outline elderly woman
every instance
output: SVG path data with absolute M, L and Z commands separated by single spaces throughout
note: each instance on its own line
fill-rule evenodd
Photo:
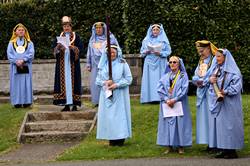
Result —
M 242 76 L 240 71 L 233 57 L 230 52 L 226 49 L 219 49 L 216 53 L 216 59 L 213 61 L 210 74 L 208 76 L 210 84 L 209 89 L 209 98 L 208 102 L 209 106 L 209 113 L 211 114 L 211 118 L 209 120 L 209 128 L 211 128 L 208 138 L 212 140 L 213 144 L 208 146 L 213 146 L 222 150 L 214 157 L 219 158 L 238 158 L 236 150 L 243 148 L 244 142 L 243 116 L 242 109 L 241 91 L 242 89 Z
M 54 54 L 56 58 L 55 76 L 54 89 L 54 99 L 53 104 L 63 106 L 65 107 L 60 111 L 70 111 L 70 106 L 73 106 L 71 111 L 77 111 L 77 106 L 81 106 L 81 96 L 82 92 L 81 85 L 81 77 L 80 62 L 80 58 L 83 49 L 83 45 L 79 35 L 72 31 L 72 21 L 70 17 L 64 16 L 62 19 L 63 32 L 61 32 L 60 37 L 67 37 L 65 42 L 59 40 L 60 38 L 56 39 L 53 44 Z
M 28 107 L 32 104 L 33 100 L 32 81 L 32 59 L 33 61 L 35 51 L 34 50 L 34 46 L 31 40 L 27 29 L 23 24 L 19 23 L 14 27 L 13 31 L 12 36 L 8 45 L 7 51 L 7 55 L 10 63 L 10 94 L 11 104 L 15 106 L 17 108 L 24 107 Z
M 208 89 L 209 85 L 207 84 L 203 85 L 205 77 L 208 73 L 209 69 L 211 69 L 211 66 L 213 58 L 217 49 L 210 41 L 204 40 L 200 40 L 195 43 L 196 45 L 197 51 L 200 57 L 200 59 L 195 71 L 194 75 L 192 78 L 192 82 L 197 86 L 197 90 L 196 94 L 197 98 L 196 105 L 197 109 L 196 116 L 196 143 L 199 144 L 209 144 L 209 134 L 208 136 L 209 131 L 209 127 L 208 122 L 209 117 L 208 98 Z M 212 152 L 216 149 L 214 149 L 207 147 L 206 151 L 211 152 Z
M 105 52 L 102 56 L 100 62 L 98 66 L 98 75 L 96 79 L 96 84 L 101 87 L 99 105 L 98 109 L 97 130 L 97 139 L 102 139 L 109 140 L 110 146 L 122 146 L 126 138 L 132 137 L 131 124 L 130 99 L 129 94 L 129 86 L 132 81 L 132 77 L 130 69 L 128 65 L 124 59 L 122 59 L 122 53 L 120 48 L 116 45 L 111 45 L 112 74 L 112 80 L 109 79 L 109 70 L 107 56 Z M 113 92 L 112 96 L 107 95 L 109 91 Z
M 157 86 L 158 82 L 160 79 L 164 74 L 166 66 L 166 57 L 170 55 L 171 53 L 171 49 L 168 38 L 167 37 L 162 24 L 154 24 L 149 27 L 147 34 L 142 43 L 142 46 L 140 52 L 142 57 L 145 57 L 142 79 L 141 88 L 141 97 L 140 99 L 141 103 L 158 102 L 160 101 L 159 96 L 157 93 Z
M 177 147 L 180 154 L 184 153 L 183 147 L 190 146 L 192 145 L 192 126 L 191 119 L 188 102 L 188 96 L 187 96 L 189 80 L 182 60 L 176 56 L 172 56 L 169 60 L 169 65 L 166 70 L 169 71 L 160 79 L 157 90 L 161 100 L 160 104 L 159 119 L 158 123 L 157 144 L 159 145 L 167 147 L 167 149 L 164 153 L 166 154 L 173 150 L 173 148 Z M 172 115 L 167 113 L 174 109 L 175 107 L 176 111 L 180 112 L 180 114 Z M 179 107 L 176 107 L 178 103 Z
M 90 84 L 91 100 L 93 104 L 97 106 L 99 102 L 100 88 L 100 87 L 95 84 L 96 79 L 97 75 L 98 65 L 102 54 L 105 50 L 107 43 L 107 28 L 105 23 L 101 22 L 97 22 L 93 25 L 92 30 L 92 35 L 89 41 L 88 49 L 87 54 L 87 69 L 90 73 L 91 71 L 90 80 Z M 111 42 L 112 41 L 118 45 L 118 43 L 116 39 L 112 33 L 110 35 Z

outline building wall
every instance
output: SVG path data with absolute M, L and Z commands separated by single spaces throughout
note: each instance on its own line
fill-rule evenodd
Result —
M 42 93 L 49 94 L 53 93 L 54 79 L 55 63 L 55 59 L 49 59 L 45 60 L 34 60 L 33 63 L 33 88 L 34 94 L 40 94 Z M 129 65 L 133 76 L 133 81 L 131 86 L 130 87 L 130 93 L 132 94 L 136 94 L 140 93 L 140 89 L 142 73 L 142 60 L 139 56 L 138 54 L 126 54 L 125 58 Z M 1 59 L 0 64 L 0 94 L 5 94 L 5 95 L 9 94 L 9 62 Z M 82 82 L 82 86 L 84 94 L 89 94 L 89 78 L 90 74 L 89 72 L 85 70 L 86 65 L 86 61 L 85 59 L 81 59 L 81 66 Z

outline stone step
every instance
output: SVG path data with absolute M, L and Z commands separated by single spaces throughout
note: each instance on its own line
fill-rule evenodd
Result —
M 22 133 L 20 142 L 21 141 L 23 143 L 49 143 L 70 142 L 74 142 L 82 140 L 88 133 L 87 132 L 69 131 L 43 131 L 41 132 L 36 132 L 26 133 Z
M 50 131 L 73 131 L 88 132 L 93 122 L 93 120 L 55 120 L 51 120 L 49 121 L 45 121 L 27 122 L 25 125 L 25 133 L 33 132 Z
M 52 105 L 53 103 L 53 95 L 49 95 L 46 94 L 42 95 L 35 95 L 33 96 L 34 102 L 35 103 L 42 105 Z M 0 95 L 0 103 L 10 103 L 9 95 L 6 96 Z M 91 95 L 87 94 L 83 95 L 82 94 L 81 98 L 84 104 L 84 101 L 90 101 L 91 99 Z M 133 98 L 139 98 L 140 96 L 140 94 L 130 94 L 130 97 Z
M 43 121 L 52 120 L 93 120 L 95 116 L 96 112 L 97 111 L 93 109 L 93 110 L 80 111 L 76 112 L 53 112 L 49 111 L 37 112 L 31 112 L 29 113 L 27 119 L 28 117 L 27 122 Z

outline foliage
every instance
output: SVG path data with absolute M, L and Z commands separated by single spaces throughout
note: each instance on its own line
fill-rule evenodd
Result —
M 216 46 L 229 49 L 234 56 L 242 72 L 244 80 L 245 88 L 250 84 L 250 72 L 248 64 L 250 64 L 249 46 L 250 42 L 249 34 L 250 30 L 249 21 L 250 5 L 248 0 L 240 0 L 236 1 L 228 0 L 216 0 L 212 1 L 198 0 L 122 0 L 115 1 L 101 0 L 94 0 L 90 1 L 86 0 L 26 0 L 26 1 L 9 4 L 0 5 L 0 20 L 3 24 L 0 24 L 0 59 L 6 59 L 6 48 L 14 26 L 19 22 L 23 22 L 28 28 L 36 48 L 36 58 L 53 58 L 51 48 L 51 44 L 55 37 L 61 30 L 60 18 L 64 15 L 72 16 L 74 28 L 80 35 L 84 42 L 85 46 L 85 54 L 88 41 L 91 35 L 91 27 L 95 21 L 105 21 L 105 16 L 108 12 L 111 17 L 111 31 L 114 33 L 125 53 L 138 53 L 143 39 L 150 24 L 155 23 L 161 23 L 163 24 L 172 48 L 173 54 L 178 55 L 183 58 L 190 77 L 191 77 L 197 64 L 199 58 L 194 47 L 194 41 L 206 38 L 213 42 Z

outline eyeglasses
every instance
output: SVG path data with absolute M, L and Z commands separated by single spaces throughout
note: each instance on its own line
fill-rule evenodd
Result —
M 171 63 L 175 64 L 178 62 L 175 61 L 169 61 L 169 64 L 173 64 Z

